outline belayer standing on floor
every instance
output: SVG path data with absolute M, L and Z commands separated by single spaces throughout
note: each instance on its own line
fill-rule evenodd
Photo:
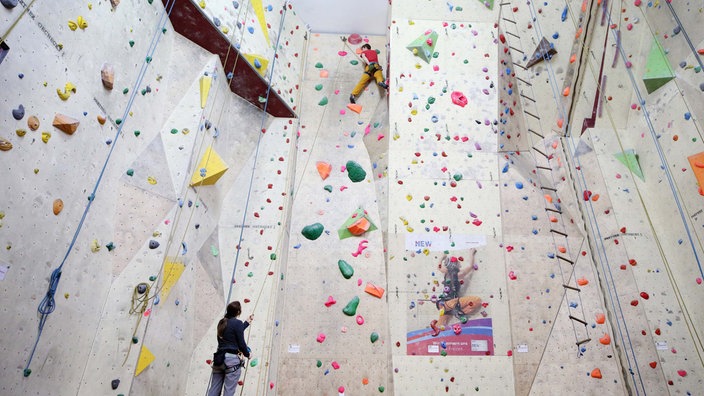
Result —
M 370 81 L 372 79 L 376 80 L 377 85 L 385 89 L 388 89 L 388 85 L 384 81 L 381 64 L 380 66 L 378 62 L 378 55 L 376 51 L 372 49 L 370 44 L 364 44 L 361 48 L 361 53 L 360 55 L 364 64 L 365 70 L 356 86 L 354 88 L 349 99 L 352 104 L 356 103 L 355 100 Z
M 244 322 L 237 318 L 241 313 L 241 306 L 239 301 L 233 301 L 227 305 L 225 316 L 219 322 L 217 328 L 217 333 L 218 347 L 213 358 L 211 380 L 207 395 L 212 396 L 233 396 L 237 387 L 241 373 L 241 369 L 245 364 L 243 357 L 250 358 L 250 351 L 245 341 L 244 335 L 244 331 L 251 323 L 253 319 L 253 314 Z

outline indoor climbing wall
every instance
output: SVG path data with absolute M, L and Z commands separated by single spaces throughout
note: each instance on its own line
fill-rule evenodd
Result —
M 196 1 L 200 9 L 212 23 L 240 52 L 240 60 L 248 62 L 262 77 L 271 82 L 272 89 L 296 112 L 300 100 L 299 79 L 308 34 L 304 22 L 298 17 L 294 8 L 288 1 L 278 0 L 274 1 L 252 0 L 229 1 L 223 0 Z M 286 12 L 282 12 L 285 6 Z
M 313 34 L 307 55 L 298 145 L 295 182 L 292 191 L 289 254 L 278 302 L 280 308 L 276 323 L 276 344 L 279 349 L 271 368 L 272 377 L 278 378 L 275 394 L 305 394 L 313 387 L 320 394 L 358 394 L 387 391 L 393 393 L 390 372 L 385 259 L 380 217 L 381 198 L 376 195 L 387 178 L 375 159 L 383 157 L 388 139 L 384 133 L 386 120 L 381 118 L 387 105 L 385 91 L 371 83 L 359 98 L 355 106 L 349 106 L 348 98 L 363 69 L 356 51 L 364 41 L 379 51 L 379 58 L 386 70 L 386 41 L 384 37 L 359 38 L 362 42 L 349 43 L 338 36 Z
M 12 176 L 0 201 L 4 247 L 1 257 L 3 301 L 13 301 L 5 309 L 4 331 L 18 335 L 1 346 L 5 360 L 0 389 L 8 394 L 57 392 L 74 394 L 183 393 L 203 394 L 208 384 L 209 362 L 216 345 L 215 328 L 228 298 L 241 300 L 245 314 L 254 313 L 260 330 L 248 338 L 253 351 L 264 358 L 271 334 L 265 331 L 270 297 L 278 279 L 278 256 L 285 234 L 290 150 L 296 127 L 294 119 L 273 119 L 230 92 L 227 74 L 217 57 L 173 32 L 166 9 L 158 2 L 75 4 L 56 10 L 45 3 L 17 2 L 1 7 L 3 36 L 9 49 L 4 55 L 0 72 L 6 94 L 2 108 L 2 164 Z M 263 377 L 254 360 L 248 380 L 255 384 Z
M 703 11 L 689 3 L 634 2 L 627 4 L 605 1 L 596 3 L 582 2 L 530 4 L 507 3 L 502 9 L 500 21 L 516 70 L 518 85 L 525 96 L 523 104 L 538 103 L 536 111 L 527 109 L 528 131 L 536 130 L 547 144 L 536 147 L 554 164 L 557 158 L 560 169 L 556 182 L 558 193 L 566 189 L 565 181 L 573 184 L 579 198 L 579 207 L 567 204 L 561 194 L 563 210 L 571 215 L 578 226 L 583 221 L 595 261 L 595 273 L 580 294 L 589 289 L 598 277 L 605 311 L 605 326 L 588 317 L 589 327 L 597 330 L 600 343 L 605 332 L 619 348 L 615 354 L 605 354 L 604 362 L 618 358 L 630 393 L 692 392 L 701 386 L 702 346 L 700 342 L 701 314 L 691 307 L 701 295 L 701 255 L 698 216 L 700 198 L 697 194 L 696 166 L 687 159 L 701 150 L 696 96 L 701 96 L 700 32 L 694 28 Z M 534 128 L 535 122 L 569 136 L 566 140 Z M 581 38 L 590 44 L 588 57 L 582 52 Z M 601 369 L 603 379 L 612 379 L 612 374 Z M 585 355 L 594 353 L 587 342 Z M 546 161 L 533 146 L 538 160 Z M 540 42 L 544 37 L 549 43 L 543 47 Z M 573 111 L 571 118 L 561 118 Z

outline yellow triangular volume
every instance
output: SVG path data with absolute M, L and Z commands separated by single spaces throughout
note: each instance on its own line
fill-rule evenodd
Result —
M 251 4 L 256 15 L 258 19 L 263 33 L 269 47 L 271 44 L 269 36 L 268 31 L 267 23 L 264 14 L 264 9 L 263 5 L 262 0 L 252 0 Z
M 201 109 L 205 108 L 207 100 L 211 86 L 212 81 L 212 77 L 208 76 L 202 76 L 200 79 L 200 99 Z
M 217 181 L 229 168 L 219 155 L 209 146 L 203 155 L 203 156 L 191 179 L 190 186 L 210 185 L 214 185 Z
M 143 345 L 142 345 L 135 372 L 135 377 L 137 376 L 155 360 L 155 356 Z
M 249 54 L 244 54 L 244 56 L 254 68 L 258 71 L 260 75 L 265 76 L 268 66 L 269 60 L 259 55 Z
M 164 299 L 168 298 L 171 289 L 179 279 L 185 268 L 185 264 L 175 258 L 169 258 L 167 257 L 165 261 L 164 266 L 161 289 L 161 298 Z

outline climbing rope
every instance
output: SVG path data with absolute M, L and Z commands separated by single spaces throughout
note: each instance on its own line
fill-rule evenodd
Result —
M 31 373 L 30 365 L 43 331 L 43 328 L 49 315 L 53 312 L 56 306 L 55 299 L 55 294 L 58 288 L 58 284 L 61 277 L 63 267 L 74 247 L 90 209 L 96 197 L 96 193 L 104 175 L 113 152 L 118 142 L 118 138 L 121 134 L 137 94 L 138 88 L 142 82 L 157 46 L 161 36 L 161 32 L 169 19 L 168 17 L 176 0 L 169 0 L 170 6 L 166 5 L 158 23 L 158 27 L 155 31 L 146 56 L 142 64 L 123 115 L 119 120 L 116 133 L 96 182 L 88 198 L 88 202 L 86 206 L 67 250 L 59 266 L 52 272 L 47 292 L 38 307 L 38 312 L 40 316 L 37 335 L 36 339 L 24 369 L 23 372 L 24 377 L 28 377 Z M 166 10 L 167 6 L 169 9 L 168 13 Z
M 6 40 L 9 36 L 12 31 L 17 25 L 29 10 L 36 0 L 32 0 L 29 5 L 27 5 L 24 9 L 1 37 L 0 35 L 0 44 L 5 43 Z

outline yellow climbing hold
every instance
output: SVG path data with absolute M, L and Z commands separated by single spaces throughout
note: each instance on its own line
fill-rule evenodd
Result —
M 82 16 L 78 16 L 77 21 L 78 22 L 76 22 L 79 28 L 83 30 L 87 28 L 88 27 L 88 23 L 87 22 Z
M 227 26 L 223 26 L 222 25 L 221 30 L 223 33 L 224 34 L 228 34 L 229 32 L 229 28 Z
M 65 100 L 64 101 L 68 99 L 72 93 L 76 93 L 76 88 L 72 83 L 68 82 L 65 85 L 63 92 L 60 88 L 57 88 L 57 93 L 61 100 Z
M 157 183 L 157 182 L 156 178 L 155 178 L 151 176 L 150 175 L 147 179 L 148 183 L 151 185 L 156 185 Z
M 200 99 L 201 109 L 205 108 L 207 100 L 211 86 L 212 81 L 212 77 L 208 76 L 202 76 L 200 79 Z
M 95 238 L 92 242 L 91 241 L 90 248 L 93 253 L 96 253 L 101 249 L 99 241 L 96 239 Z
M 161 294 L 161 298 L 164 299 L 168 298 L 171 289 L 179 279 L 181 275 L 185 269 L 185 264 L 176 258 L 172 257 L 165 260 L 163 276 L 162 277 Z
M 206 8 L 206 4 L 204 0 L 200 0 L 202 1 L 198 1 L 200 2 L 198 3 L 201 8 L 204 9 Z
M 77 23 L 75 21 L 71 20 L 68 21 L 68 28 L 69 26 L 70 30 L 75 31 L 78 27 Z
M 51 133 L 47 132 L 42 132 L 42 135 L 41 139 L 44 143 L 48 143 L 48 142 L 51 137 Z
M 143 345 L 142 346 L 135 371 L 135 377 L 137 376 L 155 360 L 155 356 Z
M 227 165 L 212 147 L 208 147 L 202 157 L 200 162 L 196 168 L 194 173 L 191 179 L 190 186 L 210 185 L 214 185 L 219 179 L 228 169 Z

